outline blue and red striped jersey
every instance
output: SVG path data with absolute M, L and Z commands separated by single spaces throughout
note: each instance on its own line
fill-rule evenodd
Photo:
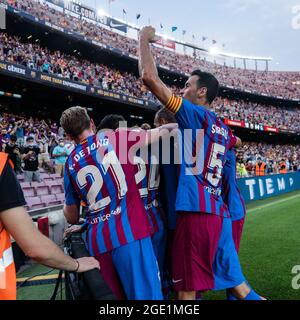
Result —
M 240 220 L 244 218 L 246 214 L 245 204 L 241 194 L 238 187 L 236 179 L 236 157 L 235 152 L 232 147 L 226 154 L 226 159 L 225 164 L 223 169 L 222 190 L 222 195 L 223 199 L 227 206 L 232 220 L 235 221 Z
M 146 151 L 147 151 L 148 159 L 143 159 L 139 154 L 135 157 L 136 167 L 135 165 L 136 174 L 135 176 L 140 195 L 143 202 L 149 218 L 151 224 L 153 228 L 153 233 L 155 233 L 165 229 L 165 215 L 161 204 L 159 195 L 160 175 L 160 169 L 158 157 L 153 153 L 151 151 L 151 147 L 145 147 Z M 155 149 L 155 146 L 152 147 Z
M 176 163 L 176 156 L 178 151 L 174 139 L 170 141 L 170 163 L 163 163 L 163 161 L 160 162 L 161 181 L 160 184 L 160 197 L 166 216 L 168 230 L 175 230 L 176 227 L 177 215 L 175 207 L 176 199 L 177 188 L 179 175 L 179 167 Z
M 70 155 L 67 160 L 64 180 L 67 205 L 78 204 L 82 201 L 87 204 L 87 213 L 86 220 L 88 224 L 87 239 L 88 247 L 91 255 L 96 256 L 132 242 L 152 235 L 152 229 L 147 216 L 145 209 L 135 182 L 135 169 L 133 163 L 128 162 L 120 164 L 120 156 L 128 156 L 129 151 L 134 143 L 128 141 L 128 130 L 121 130 L 114 133 L 114 143 L 111 135 L 103 132 L 97 136 L 91 136 L 76 147 Z
M 225 217 L 230 217 L 227 206 L 223 201 L 221 194 L 222 180 L 222 170 L 224 166 L 227 150 L 236 143 L 236 139 L 232 134 L 228 127 L 212 112 L 201 106 L 193 104 L 187 100 L 176 96 L 172 96 L 166 106 L 170 111 L 174 112 L 178 123 L 181 134 L 182 148 L 182 161 L 176 199 L 176 211 L 200 212 L 217 215 Z

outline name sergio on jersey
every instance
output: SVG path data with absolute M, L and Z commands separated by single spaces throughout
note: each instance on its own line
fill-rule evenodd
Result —
M 227 141 L 228 138 L 228 130 L 224 129 L 226 128 L 219 127 L 214 124 L 212 126 L 212 131 L 210 131 L 214 134 L 222 135 Z

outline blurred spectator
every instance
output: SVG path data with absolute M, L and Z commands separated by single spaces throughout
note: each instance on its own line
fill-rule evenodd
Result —
M 24 144 L 24 129 L 23 125 L 24 123 L 24 119 L 20 120 L 16 122 L 15 132 L 17 139 L 17 143 L 21 148 Z
M 7 144 L 10 136 L 7 132 L 7 129 L 3 129 L 1 130 L 0 139 L 0 151 L 3 150 L 3 146 Z
M 22 173 L 21 163 L 21 159 L 20 148 L 18 144 L 17 143 L 17 139 L 16 135 L 11 135 L 7 144 L 5 144 L 4 149 L 3 151 L 8 154 L 9 154 L 10 159 L 12 162 L 14 166 L 14 170 L 17 174 Z
M 279 173 L 282 174 L 286 174 L 288 171 L 289 166 L 286 160 L 284 159 L 282 159 L 279 164 Z
M 55 159 L 55 172 L 63 177 L 64 173 L 64 168 L 67 158 L 69 154 L 69 150 L 65 144 L 64 138 L 60 138 L 59 140 L 59 144 L 55 147 L 52 154 L 53 154 L 53 158 Z
M 49 138 L 48 138 L 46 133 L 46 129 L 41 129 L 40 132 L 37 129 L 37 135 L 36 141 L 40 149 L 40 152 L 38 156 L 39 166 L 41 168 L 43 168 L 47 170 L 47 171 L 51 171 L 50 161 L 49 148 Z
M 265 162 L 263 162 L 261 158 L 258 158 L 255 166 L 255 175 L 258 176 L 264 176 L 266 173 L 267 166 Z
M 237 162 L 237 172 L 239 176 L 239 177 L 243 178 L 244 177 L 248 177 L 248 173 L 246 167 L 244 163 Z
M 248 175 L 252 175 L 250 176 L 254 175 L 254 170 L 255 168 L 252 161 L 247 161 L 246 165 L 245 166 L 245 167 L 247 171 Z
M 74 142 L 69 140 L 66 138 L 66 134 L 63 135 L 63 136 L 65 140 L 65 146 L 67 150 L 67 153 L 68 155 L 71 154 L 71 153 L 75 147 L 75 143 Z
M 25 182 L 30 182 L 35 181 L 40 182 L 40 174 L 39 169 L 38 156 L 40 152 L 40 148 L 36 145 L 35 146 L 34 138 L 30 136 L 28 136 L 26 140 L 26 145 L 23 150 L 24 172 L 24 178 Z

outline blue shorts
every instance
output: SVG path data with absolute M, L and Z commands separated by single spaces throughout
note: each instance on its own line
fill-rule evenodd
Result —
M 166 275 L 165 264 L 166 254 L 167 234 L 165 229 L 162 229 L 157 232 L 151 237 L 153 248 L 158 264 L 161 278 L 162 286 L 165 287 L 166 285 L 164 284 Z
M 214 281 L 215 285 L 214 290 L 222 290 L 235 287 L 241 284 L 246 280 L 243 274 L 234 242 L 232 234 L 232 223 L 231 219 L 224 218 L 223 221 L 221 235 L 219 241 L 218 246 L 213 265 Z
M 123 287 L 123 289 L 128 300 L 162 300 L 163 298 L 161 288 L 158 264 L 155 255 L 150 236 L 141 240 L 138 240 L 113 250 L 111 254 L 114 265 Z

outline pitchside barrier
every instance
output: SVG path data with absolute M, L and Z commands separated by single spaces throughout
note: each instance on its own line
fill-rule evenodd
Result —
M 259 177 L 254 177 L 244 178 L 238 179 L 238 185 L 245 202 L 255 201 L 290 192 L 300 190 L 300 172 L 293 172 L 293 173 L 270 175 Z

